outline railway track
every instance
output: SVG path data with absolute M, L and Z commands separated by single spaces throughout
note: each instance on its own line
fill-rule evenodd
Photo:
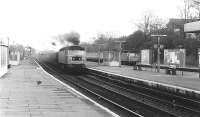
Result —
M 68 75 L 62 70 L 57 67 L 50 64 L 44 64 L 39 62 L 42 67 L 48 72 L 58 78 L 77 88 L 88 95 L 92 96 L 92 98 L 108 106 L 120 115 L 123 116 L 139 117 L 143 116 L 148 117 L 171 117 L 171 116 L 199 117 L 199 110 L 194 107 L 199 107 L 199 101 L 190 99 L 183 98 L 181 101 L 179 97 L 171 95 L 151 89 L 146 88 L 148 87 L 134 86 L 131 82 L 127 82 L 122 80 L 107 76 L 107 75 L 89 71 L 89 69 L 87 74 L 83 75 Z M 194 108 L 189 108 L 192 106 L 187 106 L 188 104 L 191 105 L 192 103 Z M 184 101 L 184 104 L 179 104 Z
M 122 106 L 122 105 L 119 104 L 103 96 L 96 92 L 99 92 L 104 93 L 104 91 L 99 89 L 100 88 L 94 88 L 94 85 L 92 85 L 82 81 L 79 80 L 81 79 L 76 78 L 77 76 L 65 74 L 61 69 L 55 69 L 55 66 L 53 66 L 49 64 L 48 65 L 41 62 L 37 60 L 36 60 L 43 68 L 46 71 L 55 77 L 71 86 L 76 89 L 88 96 L 99 103 L 105 106 L 108 106 L 109 109 L 115 111 L 118 115 L 122 116 L 139 117 L 143 117 L 143 116 L 135 112 L 134 111 Z
M 118 88 L 120 92 L 128 92 L 125 94 L 132 94 L 131 98 L 132 97 L 135 97 L 136 99 L 137 100 L 145 103 L 160 109 L 169 113 L 171 113 L 175 115 L 175 116 L 198 117 L 200 116 L 200 100 L 198 99 L 192 99 L 191 97 L 187 97 L 182 95 L 178 95 L 168 92 L 163 92 L 162 90 L 151 88 L 150 87 L 135 83 L 135 82 L 128 79 L 118 78 L 104 74 L 98 73 L 90 71 L 88 77 L 92 78 L 96 80 L 101 80 L 100 82 L 108 83 L 109 86 Z

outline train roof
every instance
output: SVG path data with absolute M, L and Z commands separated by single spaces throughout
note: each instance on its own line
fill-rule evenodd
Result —
M 59 51 L 66 50 L 84 50 L 86 49 L 82 47 L 77 45 L 72 45 L 74 46 L 69 46 L 61 48 Z

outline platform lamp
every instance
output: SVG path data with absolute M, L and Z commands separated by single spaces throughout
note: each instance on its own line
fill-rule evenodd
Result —
M 166 37 L 168 35 L 151 35 L 151 37 L 157 37 L 157 43 L 158 41 L 157 46 L 157 54 L 158 52 L 157 57 L 157 72 L 160 72 L 160 37 Z

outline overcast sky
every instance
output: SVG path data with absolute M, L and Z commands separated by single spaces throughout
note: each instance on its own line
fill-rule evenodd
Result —
M 51 44 L 52 37 L 67 32 L 72 31 L 76 31 L 80 33 L 81 39 L 80 37 L 81 42 L 91 42 L 93 37 L 97 35 L 97 33 L 112 32 L 116 36 L 126 35 L 130 34 L 138 28 L 134 25 L 139 22 L 140 22 L 145 11 L 151 11 L 155 15 L 166 19 L 169 18 L 178 17 L 181 0 L 0 0 L 0 37 L 4 36 L 8 36 L 13 44 L 13 42 L 35 47 L 37 49 L 42 49 L 51 48 L 50 44 Z

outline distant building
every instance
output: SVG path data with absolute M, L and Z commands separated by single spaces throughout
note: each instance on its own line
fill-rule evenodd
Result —
M 18 51 L 10 51 L 9 54 L 9 64 L 12 65 L 18 65 L 20 62 L 20 52 Z
M 32 55 L 33 51 L 33 49 L 32 48 L 28 46 L 29 47 L 25 47 L 24 57 L 25 56 L 26 57 L 30 57 Z
M 197 21 L 197 19 L 179 19 L 171 18 L 168 23 L 167 25 L 168 31 L 172 31 L 176 33 L 179 39 L 190 38 L 196 38 L 196 35 L 192 33 L 186 33 L 188 34 L 184 33 L 184 24 L 187 23 Z

